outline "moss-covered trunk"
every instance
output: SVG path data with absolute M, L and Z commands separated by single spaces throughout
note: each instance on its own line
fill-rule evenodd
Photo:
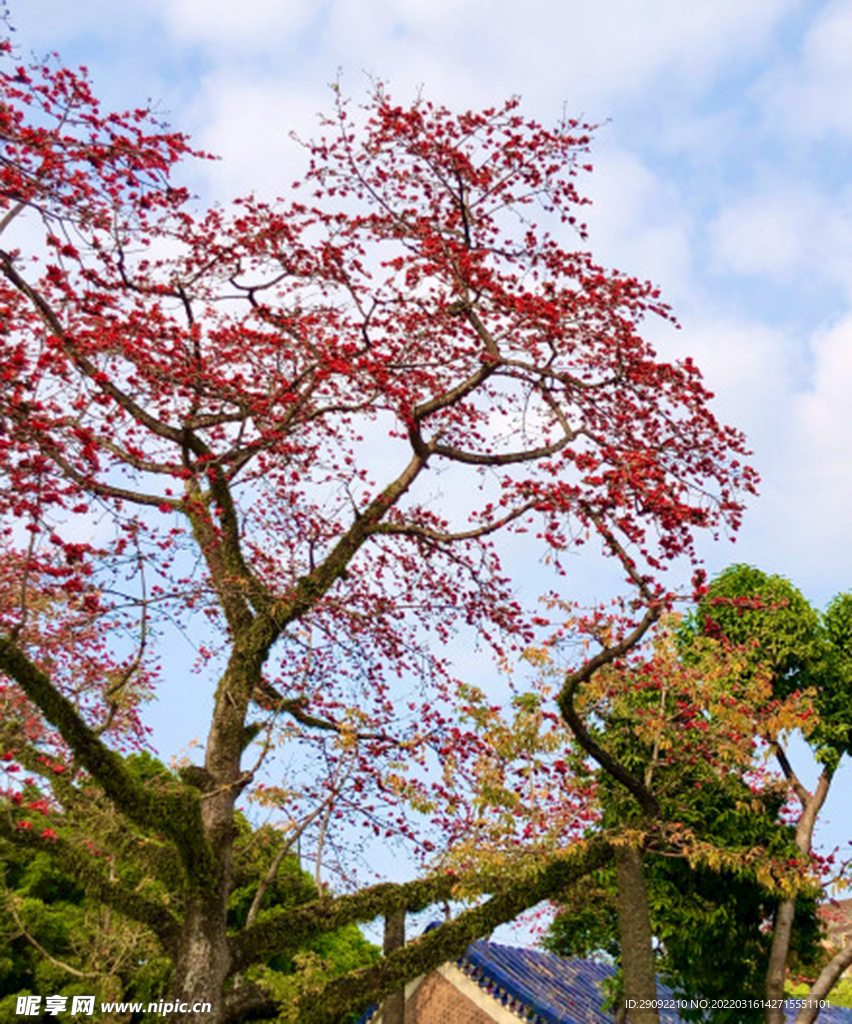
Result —
M 250 778 L 241 768 L 244 723 L 250 695 L 256 683 L 268 645 L 247 642 L 244 638 L 236 643 L 228 666 L 217 687 L 216 704 L 206 746 L 205 766 L 194 777 L 201 792 L 201 814 L 205 844 L 209 853 L 205 873 L 189 872 L 186 890 L 186 907 L 176 953 L 172 999 L 178 1005 L 170 1018 L 174 1024 L 221 1024 L 225 1021 L 224 985 L 231 971 L 232 957 L 227 931 L 227 913 L 233 873 L 233 848 L 236 836 L 234 817 L 236 799 Z M 208 1003 L 211 1009 L 201 1009 Z

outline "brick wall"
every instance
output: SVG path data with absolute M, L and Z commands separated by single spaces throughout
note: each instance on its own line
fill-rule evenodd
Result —
M 475 1004 L 439 974 L 435 971 L 423 980 L 406 1007 L 406 1024 L 493 1024 L 493 1017 Z
M 445 964 L 428 975 L 409 983 L 406 987 L 406 1009 L 405 1024 L 523 1024 L 527 1019 L 480 987 L 477 982 L 453 964 Z M 381 1009 L 372 1020 L 370 1024 L 384 1024 Z

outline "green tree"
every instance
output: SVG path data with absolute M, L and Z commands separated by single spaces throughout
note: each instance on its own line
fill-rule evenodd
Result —
M 812 692 L 814 721 L 804 732 L 812 752 L 822 770 L 812 793 L 803 785 L 789 758 L 781 735 L 768 735 L 779 767 L 799 806 L 795 829 L 795 843 L 800 856 L 805 859 L 811 856 L 814 828 L 842 757 L 852 751 L 852 594 L 838 594 L 821 616 L 787 579 L 744 565 L 732 566 L 711 583 L 697 610 L 696 625 L 700 633 L 717 636 L 744 651 L 754 671 L 769 671 L 773 696 L 780 699 L 807 688 Z M 771 1007 L 767 1012 L 767 1024 L 783 1024 L 783 1011 L 771 1004 L 782 999 L 795 922 L 796 902 L 793 898 L 782 901 L 775 914 L 765 989 Z M 840 951 L 821 973 L 811 991 L 815 1001 L 824 998 L 852 960 L 852 948 Z M 804 1008 L 797 1019 L 802 1024 L 815 1019 L 816 1013 Z
M 802 956 L 814 956 L 814 880 L 798 882 L 778 865 L 788 865 L 807 875 L 809 847 L 802 847 L 800 829 L 790 829 L 778 815 L 788 793 L 788 783 L 764 779 L 764 789 L 754 793 L 755 742 L 768 741 L 786 766 L 782 738 L 793 729 L 804 730 L 830 764 L 837 764 L 837 735 L 842 743 L 847 731 L 842 715 L 843 686 L 837 682 L 842 659 L 839 645 L 830 643 L 820 618 L 786 582 L 773 579 L 763 598 L 754 595 L 757 572 L 734 567 L 713 585 L 687 624 L 658 630 L 653 650 L 583 678 L 568 710 L 585 754 L 596 759 L 604 826 L 613 835 L 627 828 L 630 851 L 612 889 L 595 883 L 595 891 L 620 902 L 620 941 L 609 935 L 624 962 L 625 992 L 633 997 L 653 991 L 652 935 L 656 936 L 669 980 L 686 991 L 697 988 L 755 995 L 757 973 L 768 974 L 779 935 L 775 930 L 770 951 L 757 929 L 768 914 L 798 920 Z M 749 953 L 747 959 L 721 970 L 703 958 L 727 930 L 726 947 Z M 733 893 L 753 914 L 748 924 L 733 909 Z M 593 921 L 614 921 L 601 913 L 580 920 L 579 939 Z M 825 617 L 832 624 L 846 599 L 835 600 Z M 560 926 L 563 937 L 573 929 L 567 914 Z M 753 625 L 742 622 L 750 611 L 758 617 Z M 766 640 L 769 657 L 761 658 L 761 640 Z M 816 679 L 824 683 L 822 691 L 808 685 Z M 726 629 L 725 616 L 732 616 L 735 628 Z M 657 864 L 658 857 L 685 859 Z M 635 920 L 641 912 L 646 920 L 640 929 Z M 625 920 L 625 904 L 634 916 Z M 718 894 L 708 901 L 717 882 Z
M 48 847 L 32 855 L 0 840 L 3 863 L 0 898 L 0 1016 L 13 1019 L 17 997 L 24 994 L 95 995 L 98 1001 L 130 1001 L 145 1004 L 168 1000 L 174 965 L 153 931 L 118 913 L 87 893 L 85 875 L 72 875 Z M 237 815 L 233 888 L 228 901 L 228 923 L 234 930 L 244 926 L 250 914 L 261 923 L 270 912 L 282 912 L 317 899 L 315 881 L 300 868 L 296 856 L 286 850 L 280 831 L 267 825 L 253 829 L 243 815 Z M 243 981 L 250 987 L 258 985 L 295 1005 L 294 998 L 303 989 L 376 962 L 380 950 L 368 943 L 353 923 L 311 941 L 298 955 L 271 956 L 266 963 L 253 966 Z M 123 836 L 123 856 L 109 861 L 122 874 L 121 883 L 173 907 L 183 898 L 168 864 L 139 832 Z M 115 809 L 91 786 L 87 806 L 57 825 L 59 839 L 84 826 L 96 859 L 118 849 Z M 129 756 L 125 762 L 137 780 L 155 790 L 177 784 L 176 776 L 148 754 Z M 163 1019 L 159 1013 L 134 1015 L 134 1024 Z M 278 1005 L 270 1005 L 267 1019 L 282 1019 Z M 24 797 L 36 795 L 24 786 Z
M 724 863 L 714 867 L 676 856 L 652 842 L 643 857 L 650 925 L 655 941 L 656 974 L 679 996 L 697 998 L 750 998 L 763 988 L 772 938 L 761 927 L 776 911 L 781 897 L 759 881 L 746 863 L 735 863 L 747 851 L 763 850 L 762 858 L 783 863 L 796 853 L 793 830 L 778 818 L 784 798 L 777 792 L 755 794 L 736 776 L 719 779 L 699 764 L 681 773 L 682 789 L 677 809 L 683 823 L 706 844 L 728 854 Z M 620 963 L 617 879 L 612 868 L 604 868 L 574 890 L 555 919 L 545 944 L 560 955 L 589 956 L 603 953 Z M 814 893 L 798 896 L 796 910 L 796 951 L 802 963 L 813 964 L 819 956 L 819 927 Z M 763 1012 L 734 1009 L 714 1011 L 714 1022 L 754 1022 Z M 621 814 L 605 808 L 602 823 L 617 830 Z M 701 1010 L 694 1019 L 705 1019 Z

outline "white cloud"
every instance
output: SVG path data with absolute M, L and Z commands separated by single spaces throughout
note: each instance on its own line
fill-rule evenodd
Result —
M 222 199 L 252 192 L 265 198 L 288 195 L 292 182 L 304 172 L 306 160 L 305 152 L 290 136 L 291 131 L 304 138 L 317 134 L 317 112 L 329 107 L 331 96 L 328 92 L 302 93 L 292 88 L 283 96 L 263 83 L 244 79 L 227 71 L 213 72 L 205 82 L 203 94 L 208 108 L 203 114 L 195 112 L 196 119 L 205 126 L 194 134 L 193 141 L 222 159 L 207 165 L 206 177 L 214 195 Z
M 303 0 L 181 0 L 162 0 L 162 11 L 176 35 L 193 43 L 224 44 L 230 47 L 239 46 L 264 47 L 270 40 L 301 32 L 317 14 L 321 5 Z
M 811 196 L 803 203 L 801 195 L 795 196 L 786 189 L 773 194 L 761 193 L 725 207 L 709 229 L 717 265 L 722 269 L 739 273 L 787 277 L 801 266 L 806 259 L 808 244 L 807 233 L 820 205 L 817 197 Z
M 837 504 L 847 530 L 849 509 L 852 504 L 852 478 L 849 473 L 849 455 L 852 450 L 852 413 L 849 408 L 852 391 L 852 315 L 815 337 L 811 343 L 815 363 L 812 388 L 798 397 L 794 405 L 795 440 L 798 457 L 796 463 L 804 476 L 841 499 Z
M 760 499 L 749 499 L 750 510 L 745 518 L 744 536 L 749 538 L 748 548 L 755 553 L 746 557 L 760 561 L 774 525 L 787 520 L 789 509 L 777 510 L 773 496 L 785 478 L 789 452 L 787 436 L 790 424 L 790 397 L 796 383 L 798 338 L 791 333 L 769 327 L 756 320 L 739 320 L 714 317 L 711 312 L 685 317 L 682 329 L 675 338 L 667 339 L 663 354 L 671 358 L 689 355 L 701 370 L 705 386 L 714 394 L 710 407 L 718 420 L 742 431 L 752 455 L 748 460 L 761 473 Z M 705 556 L 720 567 L 741 555 L 724 547 L 720 551 L 705 541 L 701 542 Z M 780 566 L 778 571 L 793 572 Z
M 802 187 L 787 186 L 768 188 L 725 206 L 709 228 L 713 256 L 717 270 L 738 274 L 763 276 L 782 284 L 801 278 L 839 285 L 852 294 L 852 206 L 848 189 L 837 196 Z
M 294 72 L 327 79 L 341 66 L 351 75 L 365 70 L 409 89 L 425 83 L 431 93 L 456 102 L 474 103 L 520 91 L 536 102 L 559 103 L 563 100 L 597 118 L 607 116 L 617 100 L 631 100 L 658 77 L 676 81 L 678 90 L 702 87 L 717 70 L 753 60 L 796 0 L 717 0 L 713 3 L 685 4 L 680 0 L 605 0 L 593 5 L 559 4 L 551 0 L 530 0 L 521 19 L 510 0 L 361 0 L 329 0 L 323 4 L 299 0 L 244 0 L 239 5 L 220 0 L 159 0 L 156 6 L 168 34 L 186 46 L 203 46 L 222 65 L 241 61 L 250 52 L 258 65 L 278 63 L 277 76 L 285 82 Z M 251 67 L 241 67 L 242 73 L 251 75 Z
M 849 453 L 852 448 L 852 420 L 849 397 L 852 392 L 852 316 L 848 316 L 829 329 L 815 334 L 810 342 L 814 363 L 811 384 L 805 392 L 778 394 L 777 422 L 779 430 L 771 449 L 771 461 L 766 468 L 765 501 L 759 506 L 757 523 L 762 533 L 757 544 L 772 553 L 779 570 L 790 576 L 819 602 L 848 587 L 852 576 L 852 548 L 849 544 L 849 510 L 852 505 L 852 476 L 849 471 Z
M 846 0 L 834 0 L 821 10 L 806 32 L 799 52 L 793 58 L 772 68 L 764 77 L 761 87 L 768 117 L 777 130 L 801 136 L 820 137 L 833 131 L 852 136 L 852 108 L 847 100 L 852 87 L 852 9 Z
M 27 48 L 37 48 L 62 49 L 64 43 L 79 39 L 89 34 L 102 38 L 123 33 L 129 24 L 142 14 L 147 6 L 142 0 L 129 0 L 117 6 L 112 0 L 82 0 L 78 3 L 70 4 L 60 0 L 28 0 L 24 3 L 11 1 L 11 23 L 17 33 L 17 40 Z
M 792 387 L 791 356 L 796 339 L 760 323 L 706 318 L 687 320 L 683 330 L 685 346 L 701 369 L 708 387 L 717 394 L 717 401 L 724 403 L 727 416 L 734 415 L 738 422 L 759 415 L 778 414 L 774 407 L 779 396 Z
M 593 146 L 594 173 L 580 180 L 579 189 L 592 199 L 592 206 L 580 210 L 580 216 L 589 226 L 588 245 L 600 263 L 653 282 L 661 287 L 664 300 L 676 305 L 690 293 L 694 285 L 691 275 L 690 231 L 691 221 L 679 191 L 648 169 L 638 157 L 622 148 L 607 144 L 608 129 L 604 126 L 599 133 L 602 144 Z M 577 247 L 577 240 L 565 237 L 566 247 Z
M 817 331 L 804 341 L 812 360 L 807 382 L 795 368 L 803 339 L 753 326 L 715 327 L 711 324 L 689 334 L 696 354 L 707 368 L 708 383 L 719 387 L 718 411 L 744 428 L 755 452 L 754 461 L 762 476 L 759 498 L 751 503 L 736 547 L 703 545 L 712 572 L 732 561 L 743 560 L 791 578 L 817 606 L 825 603 L 835 592 L 849 589 L 852 576 L 852 548 L 849 544 L 849 510 L 852 505 L 852 476 L 849 470 L 852 430 L 849 397 L 852 392 L 852 316 L 846 316 L 828 329 Z

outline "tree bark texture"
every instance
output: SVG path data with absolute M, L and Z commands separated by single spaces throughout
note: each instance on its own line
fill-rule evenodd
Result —
M 221 916 L 210 907 L 199 905 L 187 911 L 175 963 L 175 984 L 172 995 L 173 1003 L 189 1007 L 186 1011 L 174 1010 L 170 1019 L 174 1024 L 218 1024 L 225 1020 L 223 986 L 228 971 L 229 959 L 227 937 Z M 210 1004 L 210 1012 L 193 1011 L 198 1004 Z M 211 894 L 211 902 L 218 904 L 215 894 Z
M 614 852 L 617 882 L 617 902 L 624 988 L 622 1006 L 630 1006 L 630 1001 L 652 1000 L 657 998 L 656 975 L 647 890 L 644 876 L 642 852 L 632 846 L 617 846 Z M 660 1024 L 657 1010 L 643 1010 L 638 1017 L 635 1010 L 627 1009 L 627 1019 L 635 1024 Z
M 405 913 L 402 909 L 385 917 L 385 925 L 383 951 L 386 956 L 405 945 Z M 383 1024 L 405 1024 L 405 991 L 404 986 L 389 994 L 384 1001 L 382 1010 Z
M 767 999 L 766 1024 L 784 1024 L 786 1018 L 781 1002 L 784 998 L 784 983 L 795 914 L 795 899 L 787 899 L 780 904 L 774 924 L 773 935 L 766 980 L 766 995 Z M 806 857 L 810 855 L 814 830 L 817 818 L 828 794 L 834 771 L 826 766 L 821 774 L 814 792 L 811 796 L 798 787 L 799 796 L 803 804 L 803 810 L 796 828 L 795 842 L 800 853 Z

